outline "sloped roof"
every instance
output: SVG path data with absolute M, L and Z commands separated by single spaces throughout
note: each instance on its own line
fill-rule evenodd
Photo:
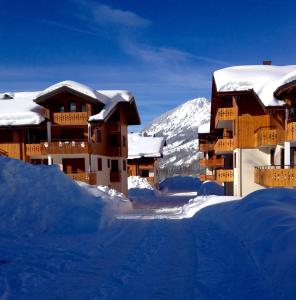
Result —
M 214 78 L 217 90 L 217 92 L 224 93 L 222 92 L 249 91 L 253 90 L 255 93 L 265 106 L 280 106 L 285 103 L 275 97 L 274 93 L 280 86 L 296 80 L 296 65 L 279 66 L 271 65 L 248 65 L 244 66 L 236 66 L 222 69 L 214 72 Z
M 130 133 L 132 134 L 128 134 L 128 158 L 130 159 L 134 159 L 144 157 L 153 157 L 157 158 L 162 156 L 163 150 L 163 148 L 165 144 L 165 139 L 166 138 L 162 137 L 142 136 L 142 135 L 135 133 Z
M 0 126 L 9 126 L 32 125 L 40 124 L 41 122 L 45 120 L 45 108 L 40 105 L 44 100 L 61 91 L 61 89 L 66 88 L 90 99 L 95 103 L 101 104 L 104 106 L 100 113 L 90 117 L 88 121 L 103 121 L 109 117 L 118 103 L 122 102 L 131 104 L 131 109 L 135 112 L 137 121 L 136 124 L 140 123 L 137 109 L 134 97 L 131 93 L 125 90 L 95 90 L 78 82 L 66 80 L 68 81 L 63 81 L 50 86 L 43 91 L 14 93 L 12 92 L 7 92 L 0 94 Z

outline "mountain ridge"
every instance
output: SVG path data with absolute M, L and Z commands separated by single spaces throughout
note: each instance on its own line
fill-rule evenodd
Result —
M 210 118 L 210 100 L 203 97 L 200 97 L 189 100 L 182 104 L 172 109 L 156 118 L 145 127 L 141 132 L 149 135 L 162 136 L 166 137 L 167 145 L 164 149 L 164 155 L 160 162 L 160 179 L 177 174 L 180 175 L 193 175 L 199 172 L 198 155 L 198 127 L 209 122 Z

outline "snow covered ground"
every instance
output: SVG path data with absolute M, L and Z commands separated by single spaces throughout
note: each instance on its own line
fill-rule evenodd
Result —
M 241 200 L 207 195 L 200 196 L 175 208 L 133 208 L 134 204 L 142 200 L 136 197 L 132 204 L 116 191 L 102 187 L 78 186 L 54 167 L 26 165 L 22 162 L 0 157 L 0 299 L 193 299 L 296 299 L 296 286 L 294 280 L 296 273 L 296 191 L 284 189 L 263 190 L 256 192 Z M 131 216 L 133 211 L 169 217 L 148 219 L 143 218 L 117 219 L 118 215 Z M 142 184 L 133 183 L 142 195 L 150 188 L 140 191 Z M 161 201 L 163 195 L 154 193 L 153 201 Z

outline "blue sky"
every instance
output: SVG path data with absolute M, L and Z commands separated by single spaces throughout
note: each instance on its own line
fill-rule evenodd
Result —
M 162 113 L 192 98 L 201 96 L 210 97 L 212 72 L 217 69 L 233 65 L 259 64 L 265 59 L 270 59 L 275 64 L 296 64 L 295 57 L 296 42 L 295 35 L 296 24 L 295 17 L 296 1 L 252 0 L 239 1 L 189 0 L 178 1 L 168 0 L 90 1 L 72 0 L 30 1 L 2 0 L 0 14 L 0 91 L 12 90 L 17 91 L 42 89 L 53 83 L 68 79 L 79 81 L 98 89 L 128 89 L 135 94 L 143 125 Z

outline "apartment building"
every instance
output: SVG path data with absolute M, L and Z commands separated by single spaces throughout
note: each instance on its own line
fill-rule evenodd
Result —
M 240 66 L 227 68 L 214 72 L 213 76 L 212 91 L 211 118 L 209 132 L 199 133 L 200 143 L 199 149 L 204 153 L 205 160 L 201 160 L 201 165 L 206 169 L 206 173 L 201 176 L 202 180 L 211 179 L 223 183 L 226 195 L 244 196 L 256 190 L 268 187 L 296 187 L 296 171 L 295 167 L 296 159 L 296 66 L 273 66 L 270 62 L 266 62 L 262 65 Z
M 34 92 L 0 93 L 0 152 L 4 155 L 35 164 L 55 164 L 72 179 L 86 182 L 92 184 L 109 186 L 127 194 L 127 166 L 128 146 L 127 131 L 128 125 L 139 125 L 140 121 L 134 96 L 128 91 L 95 90 L 82 84 L 71 81 L 65 81 L 53 85 L 42 91 Z
M 166 141 L 164 137 L 156 137 L 144 135 L 133 133 L 128 134 L 128 142 L 129 146 L 128 153 L 128 170 L 129 176 L 139 176 L 147 179 L 150 184 L 156 188 L 159 188 L 159 161 L 163 154 L 163 148 L 166 144 Z

